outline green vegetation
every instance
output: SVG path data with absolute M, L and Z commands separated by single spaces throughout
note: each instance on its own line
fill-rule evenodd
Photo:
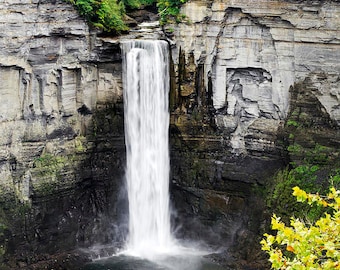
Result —
M 160 17 L 160 23 L 163 24 L 176 22 L 177 23 L 181 22 L 185 17 L 184 15 L 180 13 L 180 9 L 181 5 L 188 1 L 186 0 L 158 0 L 157 3 L 158 8 Z
M 301 154 L 303 149 L 300 144 L 294 143 L 296 144 L 289 145 L 287 148 L 287 149 L 290 153 L 291 154 Z M 292 134 L 290 134 L 290 136 L 295 136 Z
M 83 136 L 77 136 L 74 141 L 75 145 L 75 149 L 77 153 L 82 153 L 86 151 L 86 147 L 84 145 L 85 141 L 86 143 L 86 138 Z
M 286 226 L 281 220 L 281 218 L 274 215 L 272 216 L 271 225 L 272 230 L 278 231 L 276 235 L 264 234 L 265 238 L 261 242 L 262 248 L 269 256 L 269 260 L 273 269 L 283 269 L 306 270 L 312 269 L 319 270 L 327 270 L 340 269 L 340 240 L 339 236 L 340 228 L 340 191 L 332 187 L 327 195 L 323 196 L 316 194 L 311 194 L 295 186 L 293 194 L 299 202 L 306 202 L 310 205 L 317 205 L 324 209 L 324 215 L 314 222 L 306 221 L 293 217 L 290 220 L 290 226 Z
M 33 173 L 37 173 L 41 181 L 33 183 L 33 188 L 34 192 L 40 196 L 45 196 L 51 194 L 58 189 L 58 184 L 62 179 L 63 172 L 66 165 L 70 162 L 69 158 L 73 156 L 61 156 L 53 155 L 48 153 L 44 153 L 41 157 L 35 159 L 34 164 L 35 169 Z M 77 148 L 83 147 L 75 145 L 76 149 Z
M 303 218 L 312 221 L 319 219 L 324 212 L 323 208 L 317 205 L 309 206 L 298 203 L 291 195 L 291 191 L 293 187 L 298 186 L 309 193 L 318 193 L 321 195 L 326 195 L 325 193 L 332 185 L 339 189 L 340 175 L 338 156 L 337 151 L 326 141 L 316 140 L 311 132 L 309 128 L 305 128 L 305 123 L 298 117 L 304 114 L 293 111 L 285 126 L 285 134 L 287 145 L 285 145 L 290 160 L 289 165 L 286 169 L 279 171 L 272 182 L 272 186 L 267 186 L 266 194 L 265 198 L 269 209 L 279 215 L 284 222 L 289 222 L 292 213 L 298 218 Z
M 278 172 L 271 187 L 267 187 L 266 194 L 267 204 L 271 212 L 275 213 L 271 219 L 271 228 L 277 235 L 265 234 L 265 238 L 261 240 L 262 249 L 268 254 L 272 269 L 286 269 L 301 270 L 310 269 L 321 270 L 340 269 L 340 242 L 339 238 L 340 226 L 340 185 L 339 152 L 329 143 L 325 140 L 320 140 L 319 136 L 325 130 L 311 129 L 311 121 L 307 114 L 293 111 L 285 126 L 286 149 L 290 160 L 289 165 L 286 169 Z M 302 205 L 301 202 L 308 202 Z M 292 190 L 294 197 L 291 196 Z
M 67 158 L 63 156 L 56 156 L 47 153 L 34 160 L 34 166 L 38 169 L 39 169 L 41 176 L 51 175 L 55 175 L 58 178 L 67 161 Z
M 159 12 L 161 24 L 172 22 L 180 22 L 184 17 L 180 13 L 180 6 L 188 0 L 64 0 L 71 3 L 78 9 L 78 10 L 81 15 L 85 17 L 90 24 L 107 32 L 114 32 L 118 33 L 129 29 L 125 23 L 126 15 L 126 11 L 139 8 L 142 6 L 146 6 L 157 5 Z
M 289 119 L 286 124 L 288 127 L 291 126 L 295 127 L 299 127 L 300 126 L 298 122 L 294 120 L 290 119 Z
M 310 193 L 318 193 L 324 196 L 331 185 L 339 189 L 340 187 L 340 169 L 335 169 L 324 164 L 326 158 L 321 151 L 319 155 L 308 155 L 308 153 L 304 154 L 306 158 L 304 163 L 296 166 L 294 165 L 286 168 L 278 172 L 271 187 L 267 187 L 266 198 L 267 205 L 271 211 L 275 212 L 280 215 L 283 221 L 288 222 L 293 212 L 296 217 L 305 218 L 311 221 L 315 221 L 324 213 L 324 209 L 317 205 L 308 206 L 299 204 L 291 195 L 291 191 L 293 187 L 298 186 Z
M 327 195 L 324 193 L 332 184 L 336 187 L 339 185 L 338 180 L 340 172 L 334 169 L 339 168 L 338 153 L 328 141 L 323 141 L 319 140 L 320 131 L 309 128 L 309 119 L 307 114 L 294 109 L 286 122 L 284 132 L 287 144 L 285 145 L 290 161 L 287 168 L 277 173 L 272 187 L 268 188 L 266 200 L 268 205 L 271 210 L 281 216 L 284 221 L 288 222 L 293 212 L 296 217 L 307 218 L 312 221 L 320 218 L 324 210 L 322 207 L 315 205 L 312 207 L 300 205 L 292 196 L 290 192 L 294 186 L 298 186 L 310 193 L 314 193 L 318 192 L 322 195 Z M 331 184 L 327 181 L 330 177 L 333 179 Z
M 279 214 L 285 222 L 288 222 L 292 213 L 297 217 L 306 218 L 313 221 L 319 218 L 323 214 L 323 209 L 316 205 L 312 206 L 312 207 L 299 204 L 291 195 L 292 187 L 299 186 L 308 192 L 318 192 L 322 193 L 329 185 L 329 183 L 322 183 L 318 181 L 317 175 L 320 171 L 319 167 L 315 165 L 312 166 L 308 165 L 302 165 L 292 169 L 287 168 L 277 173 L 274 185 L 267 198 L 267 204 L 271 210 Z
M 287 151 L 289 152 L 290 156 L 296 156 L 300 157 L 298 159 L 301 164 L 319 165 L 326 165 L 329 163 L 331 155 L 333 151 L 334 150 L 330 147 L 324 146 L 316 143 L 313 148 L 306 148 L 299 144 L 295 142 L 294 142 L 287 147 Z M 294 139 L 295 135 L 293 134 L 289 134 L 289 139 Z M 295 162 L 291 162 L 291 166 L 296 166 Z
M 115 31 L 119 32 L 128 29 L 124 22 L 125 8 L 124 2 L 118 2 L 115 0 L 104 0 L 100 1 L 92 0 L 65 0 L 76 6 L 80 14 L 85 17 L 88 22 L 95 27 L 97 27 L 106 31 Z M 134 1 L 127 1 L 130 2 L 136 2 Z

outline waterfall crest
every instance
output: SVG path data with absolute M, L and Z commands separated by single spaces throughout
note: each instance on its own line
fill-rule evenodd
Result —
M 127 154 L 126 175 L 129 205 L 129 235 L 127 245 L 127 250 L 134 255 L 147 258 L 156 253 L 165 252 L 172 246 L 172 240 L 170 224 L 169 195 L 169 147 L 168 143 L 169 111 L 168 105 L 169 85 L 169 67 L 168 44 L 164 41 L 140 40 L 130 40 L 121 43 L 123 59 L 123 76 L 126 150 Z

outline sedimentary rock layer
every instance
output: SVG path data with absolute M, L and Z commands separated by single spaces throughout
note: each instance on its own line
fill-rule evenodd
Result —
M 310 77 L 310 83 L 315 86 L 314 93 L 331 118 L 340 123 L 339 77 L 340 67 L 338 60 L 340 56 L 339 22 L 340 6 L 338 1 L 273 1 L 261 0 L 257 1 L 191 1 L 184 5 L 182 12 L 186 15 L 187 23 L 182 23 L 173 28 L 173 40 L 176 45 L 173 54 L 175 63 L 180 64 L 180 50 L 187 62 L 191 61 L 196 70 L 200 67 L 203 83 L 201 87 L 203 92 L 211 91 L 213 107 L 216 111 L 215 122 L 219 128 L 230 130 L 231 137 L 230 144 L 235 151 L 246 152 L 248 147 L 252 148 L 248 133 L 260 118 L 261 124 L 268 120 L 261 130 L 265 133 L 269 124 L 273 130 L 281 125 L 289 111 L 289 88 L 295 84 Z M 196 92 L 194 82 L 183 80 L 178 95 L 184 99 L 194 98 Z M 255 147 L 269 147 L 266 140 Z M 323 75 L 321 80 L 319 74 Z
M 125 152 L 123 133 L 123 118 L 121 78 L 120 50 L 117 42 L 98 38 L 95 32 L 90 32 L 89 27 L 72 6 L 61 0 L 41 1 L 10 0 L 0 2 L 0 130 L 0 199 L 1 205 L 0 222 L 5 229 L 5 234 L 1 233 L 5 249 L 10 253 L 22 253 L 23 264 L 26 260 L 24 254 L 47 253 L 62 249 L 66 250 L 95 240 L 104 239 L 114 231 L 109 216 L 118 214 L 112 205 L 117 204 L 118 192 L 123 180 Z
M 275 173 L 290 163 L 301 164 L 308 153 L 314 153 L 317 159 L 318 149 L 323 149 L 321 155 L 329 157 L 328 161 L 335 160 L 339 157 L 340 91 L 340 38 L 340 3 L 336 1 L 238 1 L 206 1 L 192 0 L 183 5 L 182 11 L 186 17 L 182 23 L 165 28 L 168 37 L 172 43 L 173 73 L 172 77 L 174 84 L 171 94 L 171 153 L 174 202 L 179 212 L 178 219 L 182 219 L 182 233 L 198 239 L 205 237 L 214 244 L 221 244 L 219 236 L 223 235 L 223 241 L 226 246 L 230 245 L 228 256 L 234 254 L 239 260 L 230 269 L 243 269 L 240 260 L 257 262 L 258 250 L 256 237 L 263 223 L 264 208 L 256 193 L 257 188 L 270 185 Z M 287 150 L 299 147 L 300 151 L 293 153 Z M 264 266 L 251 266 L 255 269 L 264 269 Z M 294 128 L 287 123 L 287 119 L 291 120 L 290 125 L 295 124 Z M 192 216 L 198 217 L 192 222 Z

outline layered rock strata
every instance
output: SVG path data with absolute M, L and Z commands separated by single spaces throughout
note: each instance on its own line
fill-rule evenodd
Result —
M 218 242 L 218 235 L 224 235 L 223 240 L 226 245 L 234 246 L 244 260 L 255 261 L 257 256 L 256 239 L 262 225 L 260 200 L 256 200 L 256 189 L 269 184 L 274 174 L 291 162 L 298 164 L 305 152 L 298 153 L 286 152 L 289 144 L 299 143 L 310 150 L 318 148 L 326 149 L 334 161 L 339 154 L 340 70 L 340 41 L 339 37 L 340 23 L 340 3 L 336 1 L 200 1 L 192 0 L 183 6 L 182 11 L 186 16 L 186 22 L 167 28 L 166 33 L 173 44 L 172 55 L 174 64 L 172 81 L 176 84 L 171 93 L 172 176 L 175 201 L 183 224 L 190 224 L 181 228 L 185 233 L 192 232 L 192 237 L 214 239 Z M 309 127 L 303 122 L 298 129 L 299 134 L 294 140 L 288 138 L 292 127 L 287 128 L 287 119 L 291 119 L 307 121 Z M 191 216 L 199 217 L 194 222 L 190 223 Z
M 173 36 L 176 47 L 173 51 L 174 62 L 180 66 L 183 58 L 195 68 L 190 67 L 187 72 L 189 77 L 179 82 L 178 97 L 189 101 L 201 90 L 205 93 L 211 91 L 213 108 L 216 112 L 215 122 L 218 127 L 230 130 L 231 138 L 230 145 L 235 151 L 244 152 L 248 150 L 246 139 L 249 126 L 256 125 L 257 119 L 268 120 L 268 124 L 274 128 L 280 125 L 280 121 L 286 118 L 289 108 L 289 87 L 309 76 L 317 85 L 319 99 L 332 119 L 339 123 L 339 65 L 337 61 L 339 57 L 339 3 L 335 1 L 312 1 L 308 2 L 280 1 L 264 1 L 253 3 L 246 1 L 191 1 L 184 6 L 182 10 L 187 17 L 188 23 L 183 23 L 174 28 Z M 202 102 L 195 100 L 187 102 L 182 111 Z M 202 85 L 194 84 L 195 76 L 202 76 Z M 313 78 L 322 72 L 324 84 Z M 262 130 L 267 130 L 267 124 Z M 259 144 L 265 146 L 265 142 Z
M 72 249 L 77 246 L 88 245 L 96 241 L 112 243 L 115 232 L 112 221 L 117 219 L 117 204 L 123 180 L 125 158 L 120 53 L 119 44 L 114 41 L 108 41 L 96 37 L 96 33 L 90 31 L 88 26 L 73 7 L 64 1 L 26 1 L 12 0 L 0 2 L 0 127 L 1 131 L 0 144 L 0 194 L 1 208 L 0 215 L 2 247 L 8 252 L 17 254 L 17 262 L 12 265 L 13 269 L 20 263 L 21 267 L 36 260 L 33 255 Z M 32 254 L 28 258 L 25 254 Z
M 287 152 L 288 145 L 299 145 L 310 152 L 318 146 L 334 162 L 339 158 L 340 87 L 339 70 L 339 56 L 340 5 L 338 1 L 201 1 L 191 0 L 183 6 L 182 11 L 187 17 L 188 22 L 164 28 L 171 47 L 172 62 L 171 121 L 170 131 L 171 145 L 171 194 L 174 207 L 173 224 L 178 226 L 176 232 L 179 237 L 204 240 L 209 244 L 226 251 L 223 263 L 233 269 L 243 268 L 264 269 L 262 255 L 256 246 L 263 223 L 264 206 L 259 191 L 270 182 L 276 171 L 293 161 L 297 163 L 303 159 L 303 152 Z M 119 40 L 107 37 L 101 38 L 92 32 L 71 6 L 60 0 L 28 1 L 11 0 L 0 3 L 0 97 L 0 123 L 2 134 L 0 141 L 0 184 L 1 188 L 0 235 L 0 248 L 16 254 L 17 261 L 6 263 L 22 269 L 37 260 L 32 254 L 52 253 L 97 242 L 108 243 L 121 240 L 124 229 L 116 226 L 126 213 L 123 189 L 120 193 L 124 173 L 125 151 L 123 136 L 123 115 Z M 159 32 L 147 24 L 122 38 L 159 38 Z M 289 125 L 286 119 L 301 123 L 299 127 Z

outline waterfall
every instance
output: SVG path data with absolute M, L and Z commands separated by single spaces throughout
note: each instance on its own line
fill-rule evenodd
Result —
M 167 251 L 172 245 L 172 241 L 170 225 L 169 196 L 169 151 L 168 138 L 169 116 L 168 106 L 169 78 L 168 44 L 164 41 L 137 40 L 122 42 L 124 102 L 126 151 L 127 155 L 126 173 L 129 207 L 129 233 L 127 245 L 128 251 L 137 256 L 149 258 L 154 254 Z

